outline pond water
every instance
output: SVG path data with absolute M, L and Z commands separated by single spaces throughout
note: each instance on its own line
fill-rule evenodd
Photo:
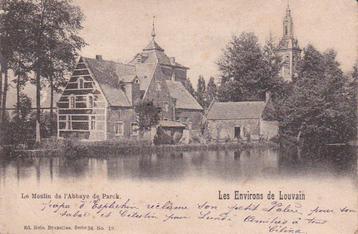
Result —
M 286 201 L 289 206 L 302 208 L 301 216 L 270 213 L 258 211 L 257 215 L 263 219 L 272 219 L 276 217 L 285 217 L 292 221 L 302 218 L 317 206 L 338 211 L 343 208 L 357 209 L 357 158 L 355 149 L 348 147 L 330 147 L 318 153 L 299 153 L 294 150 L 288 151 L 258 148 L 242 151 L 229 150 L 213 151 L 177 152 L 146 155 L 103 155 L 99 158 L 87 158 L 69 159 L 65 157 L 49 157 L 6 160 L 4 156 L 0 157 L 0 233 L 48 233 L 44 231 L 24 231 L 25 225 L 63 225 L 71 227 L 75 224 L 85 226 L 114 227 L 112 233 L 142 233 L 231 233 L 238 229 L 242 233 L 268 233 L 268 225 L 254 225 L 243 221 L 250 211 L 232 214 L 232 222 L 202 221 L 195 218 L 198 214 L 194 207 L 205 202 L 219 207 L 222 212 L 229 206 L 236 203 L 247 205 L 254 201 L 232 199 L 234 192 L 267 194 L 272 192 L 278 196 L 279 192 L 289 193 L 305 193 L 305 201 Z M 192 218 L 185 221 L 164 222 L 160 220 L 146 221 L 120 216 L 116 213 L 108 219 L 100 217 L 97 213 L 90 213 L 94 216 L 83 218 L 68 217 L 42 208 L 46 202 L 64 202 L 72 207 L 79 207 L 79 199 L 57 199 L 54 194 L 78 194 L 91 197 L 98 194 L 119 194 L 123 201 L 127 199 L 139 206 L 141 211 L 150 204 L 172 201 L 176 204 L 188 205 L 191 210 L 184 213 Z M 302 223 L 293 227 L 302 229 L 305 233 L 324 234 L 353 233 L 357 224 L 356 213 L 347 214 L 315 216 L 327 220 L 325 226 Z M 25 199 L 23 194 L 30 196 L 48 194 L 43 199 Z M 219 191 L 231 194 L 231 200 L 221 200 Z M 88 232 L 70 231 L 59 231 L 55 233 L 94 233 Z M 167 210 L 154 212 L 164 218 Z M 261 206 L 270 205 L 270 200 L 262 200 Z M 92 199 L 86 199 L 84 204 L 89 204 Z M 91 212 L 90 206 L 86 207 L 87 211 Z M 68 207 L 68 212 L 76 212 Z
M 184 179 L 215 179 L 229 181 L 235 181 L 250 178 L 256 178 L 283 179 L 289 177 L 310 177 L 315 176 L 336 178 L 341 177 L 349 178 L 354 180 L 357 176 L 357 162 L 356 149 L 349 147 L 329 147 L 320 155 L 309 154 L 301 155 L 294 151 L 286 151 L 270 149 L 253 149 L 242 151 L 233 150 L 211 151 L 176 152 L 142 155 L 108 155 L 107 157 L 70 159 L 63 157 L 20 159 L 5 160 L 2 156 L 0 160 L 0 189 L 24 181 L 31 181 L 40 184 L 51 183 L 58 180 L 74 180 L 79 181 L 89 179 L 98 179 L 110 181 L 119 181 L 124 179 L 146 181 L 156 180 L 177 181 Z

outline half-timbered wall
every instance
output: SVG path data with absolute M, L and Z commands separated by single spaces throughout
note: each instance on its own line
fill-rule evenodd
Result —
M 83 139 L 96 140 L 105 140 L 106 136 L 107 102 L 98 85 L 92 77 L 91 73 L 84 61 L 80 59 L 60 99 L 57 104 L 59 113 L 58 118 L 58 137 L 66 138 L 71 136 Z

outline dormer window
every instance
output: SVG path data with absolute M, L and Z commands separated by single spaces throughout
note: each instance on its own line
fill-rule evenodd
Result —
M 134 83 L 135 81 L 135 84 L 139 84 L 139 79 L 135 79 Z
M 78 81 L 78 85 L 79 89 L 83 89 L 84 87 L 84 82 L 83 78 L 79 78 Z

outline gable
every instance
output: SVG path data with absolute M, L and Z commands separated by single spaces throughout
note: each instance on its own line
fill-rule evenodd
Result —
M 68 107 L 68 95 L 76 95 L 80 100 L 82 95 L 83 96 L 92 94 L 96 97 L 96 101 L 102 104 L 107 103 L 111 106 L 120 106 L 127 107 L 131 106 L 125 94 L 118 86 L 118 80 L 116 86 L 115 84 L 116 82 L 110 79 L 110 75 L 106 75 L 104 74 L 106 70 L 100 68 L 103 68 L 103 66 L 98 67 L 93 65 L 95 63 L 88 63 L 89 59 L 81 57 L 70 79 L 67 84 L 65 89 L 58 103 L 59 108 L 64 108 Z M 78 87 L 80 82 L 83 82 L 83 88 Z
M 87 96 L 92 95 L 95 97 L 95 101 L 98 105 L 103 106 L 107 103 L 107 101 L 100 88 L 92 77 L 89 70 L 83 60 L 84 59 L 80 59 L 76 66 L 75 70 L 73 72 L 71 77 L 67 83 L 65 88 L 57 104 L 59 108 L 69 108 L 69 97 L 72 95 L 76 96 L 76 100 L 78 104 L 77 108 L 83 108 L 85 105 L 85 101 Z M 80 81 L 84 87 L 79 87 L 81 86 Z

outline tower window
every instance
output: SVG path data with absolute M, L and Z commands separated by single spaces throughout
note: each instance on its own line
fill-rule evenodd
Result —
M 285 25 L 284 30 L 284 34 L 287 35 L 288 35 L 288 27 L 289 26 Z

